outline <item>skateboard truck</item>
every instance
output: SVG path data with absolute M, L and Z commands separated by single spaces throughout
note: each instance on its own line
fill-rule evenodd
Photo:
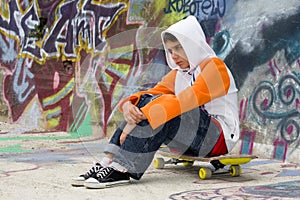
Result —
M 171 158 L 169 159 L 165 161 L 164 160 L 164 164 L 173 164 L 177 165 L 179 163 L 183 163 L 184 166 L 192 166 L 194 162 L 195 161 L 184 160 L 175 158 Z
M 215 169 L 216 170 L 224 168 L 226 165 L 222 164 L 219 160 L 213 160 L 209 162 L 211 163 L 211 164 Z

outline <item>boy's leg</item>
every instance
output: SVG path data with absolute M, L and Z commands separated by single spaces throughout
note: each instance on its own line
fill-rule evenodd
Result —
M 122 145 L 116 144 L 114 140 L 111 140 L 110 143 L 106 149 L 106 153 L 109 152 L 115 155 L 113 161 L 119 164 L 125 168 L 133 179 L 140 179 L 143 174 L 149 166 L 156 152 L 165 141 L 169 133 L 175 134 L 178 130 L 180 122 L 180 117 L 176 117 L 170 121 L 165 124 L 165 125 L 154 130 L 149 125 L 145 126 L 137 126 L 127 137 Z
M 210 146 L 212 146 L 212 147 L 211 151 L 207 154 L 203 154 L 209 157 L 217 156 L 226 154 L 228 152 L 224 135 L 223 130 L 220 123 L 219 124 L 218 120 L 213 117 L 211 117 L 211 123 L 208 130 L 208 135 L 214 139 L 213 141 L 210 139 L 205 139 L 203 143 L 205 144 L 201 147 L 200 151 L 201 153 L 201 149 L 205 149 L 205 146 L 209 145 L 206 143 L 210 142 Z M 207 153 L 207 152 L 208 151 L 204 152 Z M 214 144 L 216 145 L 213 145 Z
M 121 146 L 118 146 L 114 144 L 110 144 L 109 149 L 106 150 L 115 154 L 114 162 L 118 163 L 126 169 L 132 178 L 136 179 L 140 179 L 151 163 L 156 152 L 164 142 L 171 148 L 181 152 L 186 152 L 189 147 L 194 146 L 193 143 L 197 143 L 196 149 L 200 147 L 206 135 L 210 121 L 210 118 L 207 113 L 202 110 L 197 108 L 171 120 L 162 126 L 154 130 L 149 125 L 143 127 L 137 126 L 127 138 Z
M 126 123 L 124 122 L 116 131 L 112 137 L 105 153 L 111 153 L 115 155 L 113 160 L 116 165 L 115 166 L 121 167 L 120 171 L 126 171 L 127 173 L 120 174 L 120 172 L 117 172 L 116 177 L 122 177 L 121 179 L 127 179 L 124 174 L 128 174 L 135 179 L 140 179 L 151 163 L 155 153 L 160 147 L 164 143 L 180 152 L 185 152 L 189 147 L 194 146 L 193 143 L 202 144 L 206 134 L 210 121 L 208 114 L 199 108 L 197 108 L 173 119 L 160 127 L 154 130 L 148 125 L 144 124 L 135 128 L 126 139 L 122 145 L 120 145 L 119 138 Z M 105 185 L 105 177 L 98 179 L 100 183 L 94 187 L 102 187 L 101 184 Z M 111 169 L 107 171 L 108 177 L 111 173 Z
M 88 188 L 104 188 L 113 185 L 117 184 L 121 184 L 129 182 L 129 177 L 136 179 L 140 179 L 150 164 L 153 158 L 156 151 L 166 139 L 168 132 L 174 131 L 175 132 L 177 131 L 180 121 L 180 117 L 178 117 L 165 124 L 162 129 L 153 130 L 149 125 L 145 126 L 136 126 L 131 133 L 119 147 L 117 140 L 112 139 L 106 149 L 105 153 L 110 153 L 115 155 L 112 162 L 110 166 L 103 169 L 97 173 L 96 177 L 92 177 L 85 181 L 84 185 Z M 116 132 L 112 138 L 117 137 L 120 131 L 116 131 Z M 174 127 L 171 125 L 175 125 Z

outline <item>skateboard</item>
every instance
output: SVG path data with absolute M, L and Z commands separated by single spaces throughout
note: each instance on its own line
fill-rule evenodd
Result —
M 186 155 L 177 154 L 170 151 L 169 148 L 164 147 L 160 149 L 157 153 L 161 155 L 162 157 L 155 157 L 153 163 L 153 167 L 157 169 L 163 169 L 166 164 L 176 164 L 181 163 L 185 166 L 192 166 L 195 161 L 200 161 L 200 168 L 198 172 L 199 178 L 203 180 L 206 179 L 211 178 L 212 174 L 218 173 L 219 171 L 228 172 L 232 177 L 236 177 L 242 175 L 242 169 L 240 165 L 245 164 L 249 162 L 253 159 L 258 158 L 253 155 L 238 154 L 215 156 L 217 157 L 197 157 Z M 224 166 L 229 166 L 229 169 L 224 171 Z M 167 161 L 163 157 L 169 158 Z

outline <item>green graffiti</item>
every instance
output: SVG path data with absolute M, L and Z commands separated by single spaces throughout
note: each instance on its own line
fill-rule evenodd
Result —
M 4 137 L 0 137 L 0 141 L 4 141 L 23 140 L 57 140 L 72 139 L 76 139 L 84 137 L 87 137 L 92 135 L 91 118 L 90 114 L 88 114 L 84 119 L 81 125 L 77 128 L 73 128 L 70 133 L 69 131 L 68 134 L 70 135 L 66 136 L 41 136 L 29 135 L 23 136 L 25 135 L 10 136 Z M 1 148 L 0 151 L 1 153 Z
M 19 153 L 23 152 L 22 153 L 26 152 L 30 152 L 33 150 L 26 150 L 22 149 L 22 148 L 21 144 L 17 144 L 9 146 L 2 148 L 0 148 L 0 152 L 3 153 Z

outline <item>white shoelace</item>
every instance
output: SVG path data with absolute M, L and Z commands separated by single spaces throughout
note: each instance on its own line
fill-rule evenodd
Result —
M 102 166 L 98 163 L 95 163 L 93 167 L 87 172 L 86 173 L 85 175 L 88 176 L 93 175 L 91 174 L 96 173 L 101 170 Z
M 97 173 L 96 176 L 101 179 L 108 175 L 113 169 L 109 167 L 105 167 L 107 168 L 104 168 Z

